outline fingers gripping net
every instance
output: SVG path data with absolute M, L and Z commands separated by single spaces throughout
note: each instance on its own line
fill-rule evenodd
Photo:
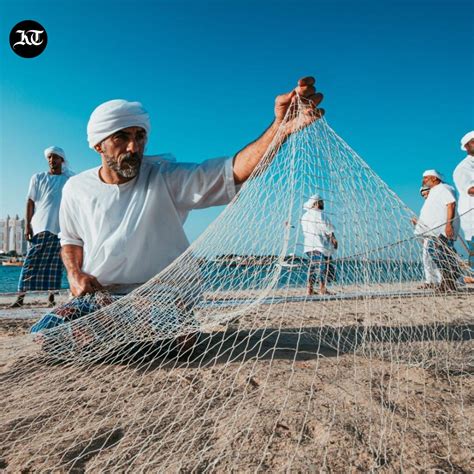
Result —
M 83 299 L 78 313 L 90 313 L 78 319 L 70 306 L 62 310 L 68 322 L 38 335 L 1 339 L 0 438 L 2 468 L 9 470 L 156 472 L 190 471 L 329 470 L 339 472 L 356 468 L 367 471 L 412 469 L 467 470 L 470 458 L 469 399 L 472 395 L 472 296 L 468 291 L 442 294 L 419 288 L 424 283 L 423 238 L 414 238 L 411 212 L 354 151 L 322 119 L 307 126 L 308 112 L 290 112 L 260 166 L 221 215 L 181 257 L 142 287 L 121 299 L 102 293 Z M 316 193 L 322 197 L 338 243 L 332 262 L 335 278 L 327 284 L 332 295 L 306 295 L 308 277 L 315 269 L 304 252 L 302 226 L 305 202 Z M 455 253 L 444 252 L 454 280 L 467 271 Z M 290 128 L 297 131 L 282 144 L 284 131 Z

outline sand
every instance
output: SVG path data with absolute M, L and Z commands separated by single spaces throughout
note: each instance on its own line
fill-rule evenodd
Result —
M 51 364 L 38 357 L 38 348 L 26 334 L 29 327 L 47 308 L 32 307 L 13 311 L 0 308 L 0 373 L 1 377 L 0 466 L 7 472 L 214 472 L 292 471 L 299 472 L 413 471 L 472 472 L 473 330 L 474 295 L 467 292 L 448 296 L 419 296 L 411 298 L 382 298 L 342 301 L 295 301 L 259 306 L 229 325 L 217 325 L 200 336 L 200 343 L 192 356 L 178 360 L 161 356 L 88 364 Z

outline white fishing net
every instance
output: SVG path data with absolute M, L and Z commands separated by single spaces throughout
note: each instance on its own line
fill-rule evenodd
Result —
M 440 293 L 424 286 L 423 237 L 414 237 L 413 214 L 356 153 L 322 119 L 292 134 L 280 147 L 281 136 L 276 137 L 262 163 L 223 212 L 180 258 L 141 287 L 124 297 L 101 293 L 70 303 L 56 312 L 66 323 L 32 335 L 1 340 L 0 427 L 1 467 L 12 472 L 86 472 L 333 471 L 393 471 L 410 470 L 469 471 L 472 445 L 472 293 L 459 283 L 469 271 L 456 253 L 446 249 L 443 276 L 456 282 L 457 292 Z M 319 194 L 338 243 L 330 262 L 313 263 L 305 252 L 301 221 L 305 213 L 304 202 Z M 315 292 L 322 278 L 331 294 L 307 295 L 308 278 L 315 278 Z

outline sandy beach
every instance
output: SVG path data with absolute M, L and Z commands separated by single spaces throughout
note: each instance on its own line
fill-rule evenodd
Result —
M 33 472 L 49 470 L 56 472 L 208 472 L 294 471 L 298 472 L 413 471 L 468 472 L 472 470 L 473 363 L 472 322 L 473 293 L 466 292 L 455 295 L 365 299 L 349 301 L 297 301 L 258 306 L 237 321 L 201 334 L 196 351 L 185 360 L 145 353 L 135 358 L 94 364 L 47 363 L 39 355 L 38 347 L 27 334 L 30 324 L 48 309 L 34 306 L 18 310 L 0 309 L 1 381 L 1 467 L 7 472 Z

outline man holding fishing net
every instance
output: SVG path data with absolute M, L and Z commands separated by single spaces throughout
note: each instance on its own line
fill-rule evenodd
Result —
M 299 80 L 296 89 L 275 98 L 275 119 L 261 136 L 238 152 L 234 157 L 209 160 L 199 164 L 181 163 L 164 163 L 157 165 L 147 161 L 144 152 L 151 128 L 148 113 L 140 103 L 121 100 L 112 100 L 97 107 L 91 115 L 87 129 L 89 146 L 101 156 L 101 166 L 84 172 L 71 179 L 64 189 L 60 214 L 62 257 L 67 273 L 73 300 L 46 316 L 32 327 L 32 332 L 38 332 L 78 318 L 97 310 L 97 303 L 91 301 L 91 294 L 104 291 L 123 296 L 153 277 L 185 251 L 189 244 L 182 226 L 190 210 L 230 203 L 235 195 L 237 186 L 246 181 L 264 157 L 269 146 L 276 140 L 276 149 L 295 131 L 312 123 L 325 113 L 318 107 L 324 96 L 316 91 L 314 78 L 306 77 Z

